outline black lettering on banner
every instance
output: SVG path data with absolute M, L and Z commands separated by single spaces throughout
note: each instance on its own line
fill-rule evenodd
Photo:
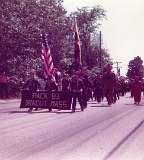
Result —
M 67 101 L 59 101 L 58 105 L 60 109 L 61 108 L 67 108 Z
M 32 98 L 37 98 L 37 93 L 32 93 Z
M 28 107 L 32 106 L 33 107 L 47 107 L 47 101 L 45 100 L 41 101 L 43 100 L 26 100 L 25 102 L 25 106 Z
M 52 100 L 59 100 L 60 99 L 60 95 L 59 92 L 53 92 L 52 95 Z
M 47 99 L 48 97 L 47 93 L 41 93 L 37 92 L 39 93 L 32 93 L 32 98 L 37 99 Z
M 57 109 L 58 105 L 58 101 L 51 101 L 51 107 Z
M 58 109 L 69 110 L 70 108 L 69 100 L 68 96 L 64 96 L 62 92 L 58 91 L 55 91 L 51 93 L 44 91 L 40 91 L 33 93 L 32 93 L 29 91 L 23 91 L 22 94 L 21 102 L 20 107 L 21 108 L 37 107 L 40 108 L 46 108 L 46 109 L 50 107 L 53 109 Z
M 67 108 L 68 106 L 68 102 L 66 101 L 62 101 L 63 107 L 63 108 Z

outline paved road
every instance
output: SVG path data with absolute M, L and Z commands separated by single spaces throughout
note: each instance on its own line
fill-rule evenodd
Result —
M 144 158 L 144 98 L 142 101 L 141 105 L 137 106 L 133 105 L 133 101 L 128 95 L 122 98 L 115 104 L 111 107 L 108 107 L 105 101 L 100 104 L 93 102 L 89 102 L 88 108 L 83 112 L 79 111 L 79 105 L 75 114 L 68 111 L 60 111 L 54 110 L 51 114 L 46 110 L 40 110 L 36 111 L 31 114 L 27 113 L 27 110 L 19 108 L 20 100 L 0 101 L 0 160 L 143 160 Z

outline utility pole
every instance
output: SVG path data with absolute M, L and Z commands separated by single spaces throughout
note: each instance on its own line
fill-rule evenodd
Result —
M 123 62 L 116 61 L 116 62 L 113 63 L 116 64 L 116 67 L 113 67 L 117 69 L 117 73 L 120 77 L 120 68 L 123 68 L 118 65 Z

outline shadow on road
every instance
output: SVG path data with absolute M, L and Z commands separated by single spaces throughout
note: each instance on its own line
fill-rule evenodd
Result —
M 88 104 L 97 104 L 97 102 L 88 102 Z
M 111 107 L 113 106 L 103 105 L 97 105 L 95 106 L 89 106 L 92 107 L 107 107 L 105 108 L 110 107 Z
M 144 106 L 144 104 L 143 103 L 138 105 L 138 104 L 131 103 L 129 104 L 125 104 L 123 105 L 127 105 L 138 106 Z
M 54 113 L 56 112 L 43 111 L 34 111 L 30 112 L 26 111 L 9 111 L 11 112 L 7 112 L 11 114 L 20 113 L 26 113 L 30 114 L 41 113 Z
M 58 114 L 70 113 L 74 113 L 81 112 L 83 111 L 77 110 L 75 112 L 69 111 L 65 111 L 55 112 Z
M 51 113 L 60 114 L 64 114 L 69 113 L 69 114 L 73 113 L 82 112 L 80 110 L 76 110 L 75 112 L 70 111 L 72 110 L 68 111 L 59 111 L 61 110 L 55 111 L 51 111 L 50 113 L 47 109 L 47 111 L 34 111 L 30 112 L 26 111 L 13 111 L 3 112 L 6 113 L 12 114 L 19 113 L 24 113 L 33 114 L 46 113 L 53 114 Z

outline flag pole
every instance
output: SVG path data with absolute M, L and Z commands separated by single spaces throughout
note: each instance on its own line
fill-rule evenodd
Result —
M 81 51 L 80 40 L 78 27 L 76 17 L 74 19 L 74 30 L 73 28 L 75 39 L 74 45 L 75 47 L 74 54 L 75 54 L 74 59 L 75 63 L 74 61 L 75 67 L 76 68 L 74 69 L 79 70 L 82 66 Z

